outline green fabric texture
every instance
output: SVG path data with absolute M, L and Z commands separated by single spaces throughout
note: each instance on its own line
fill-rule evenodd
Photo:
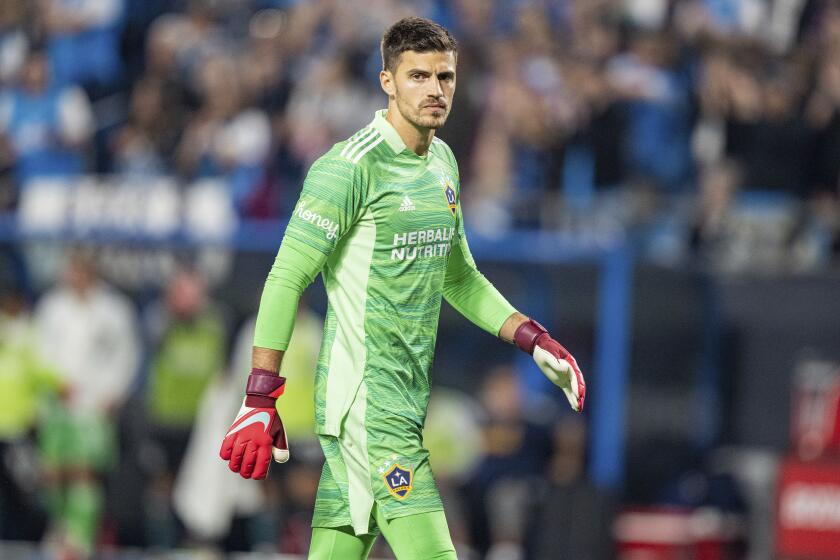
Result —
M 57 374 L 46 366 L 36 356 L 34 341 L 34 334 L 26 331 L 13 332 L 11 327 L 4 318 L 0 317 L 0 440 L 8 441 L 23 437 L 36 423 L 40 407 L 49 396 L 56 393 L 60 385 L 60 380 Z
M 386 519 L 379 510 L 375 508 L 373 515 L 379 528 L 398 560 L 453 560 L 457 558 L 449 533 L 447 522 L 443 511 L 438 511 L 413 515 L 390 520 Z M 325 528 L 313 528 L 309 560 L 363 560 L 367 558 L 376 538 L 374 534 L 356 536 L 351 527 Z
M 284 350 L 288 345 L 300 292 L 321 272 L 329 300 L 316 379 L 316 432 L 336 436 L 362 379 L 368 381 L 370 413 L 387 423 L 404 418 L 417 429 L 423 426 L 430 387 L 429 371 L 432 363 L 442 296 L 471 321 L 495 336 L 514 309 L 476 268 L 466 241 L 460 204 L 458 168 L 447 144 L 435 138 L 425 158 L 407 149 L 381 110 L 370 124 L 314 162 L 307 176 L 263 292 L 254 339 L 255 346 Z
M 102 510 L 104 505 L 104 495 L 99 483 L 80 481 L 71 484 L 67 490 L 66 502 L 63 521 L 65 525 L 69 541 L 73 544 L 74 548 L 86 554 L 90 554 L 94 549 Z
M 167 326 L 157 347 L 152 363 L 150 374 L 148 402 L 150 419 L 158 426 L 188 428 L 192 423 L 205 390 L 210 382 L 224 368 L 225 350 L 224 328 L 216 312 L 207 310 L 190 321 L 174 321 Z
M 107 470 L 116 463 L 118 448 L 114 424 L 106 416 L 97 414 L 74 415 L 63 406 L 57 403 L 48 409 L 39 432 L 39 445 L 42 460 L 45 466 L 53 468 L 69 467 L 88 468 L 95 470 Z
M 370 419 L 367 409 L 371 404 L 365 382 L 361 387 L 347 417 L 340 437 L 320 435 L 319 439 L 326 459 L 319 485 L 312 521 L 313 527 L 336 527 L 352 525 L 357 535 L 370 531 L 369 522 L 371 509 L 377 506 L 388 519 L 442 510 L 443 506 L 429 462 L 429 454 L 422 444 L 422 436 L 419 430 L 411 431 L 413 424 L 405 422 L 385 426 Z M 409 488 L 407 493 L 400 495 L 393 493 L 389 487 L 386 477 L 396 467 L 407 474 Z
M 313 526 L 353 525 L 355 533 L 364 534 L 373 508 L 389 520 L 443 509 L 421 438 L 431 389 L 430 373 L 443 297 L 473 323 L 495 336 L 514 309 L 477 269 L 468 246 L 460 203 L 459 173 L 451 149 L 436 138 L 423 158 L 407 148 L 380 110 L 368 126 L 334 146 L 311 166 L 263 292 L 254 335 L 254 346 L 284 350 L 288 344 L 300 295 L 320 272 L 329 298 L 315 380 L 315 427 L 327 457 L 316 504 Z M 398 497 L 386 481 L 387 473 L 397 465 L 412 477 L 410 493 Z
M 312 283 L 323 265 L 322 253 L 294 239 L 284 237 L 264 286 L 257 317 L 254 340 L 254 346 L 286 351 L 292 336 L 296 313 L 300 297 L 306 287 Z

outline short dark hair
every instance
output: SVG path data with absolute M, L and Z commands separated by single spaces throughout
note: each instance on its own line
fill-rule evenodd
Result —
M 381 49 L 383 68 L 393 72 L 396 68 L 399 56 L 405 51 L 426 52 L 440 51 L 445 52 L 451 51 L 457 55 L 457 42 L 446 28 L 428 19 L 417 17 L 406 17 L 396 22 L 385 32 L 381 44 Z

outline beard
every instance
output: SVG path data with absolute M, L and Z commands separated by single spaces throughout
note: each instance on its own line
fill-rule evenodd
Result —
M 445 108 L 438 109 L 434 111 L 424 113 L 424 109 L 413 107 L 403 101 L 397 94 L 397 107 L 403 117 L 417 128 L 436 129 L 443 127 L 447 119 L 449 111 L 449 105 Z

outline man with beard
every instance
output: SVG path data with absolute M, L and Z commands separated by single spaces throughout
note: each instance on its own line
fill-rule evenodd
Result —
M 396 22 L 383 36 L 380 85 L 388 97 L 388 109 L 377 112 L 371 124 L 331 149 L 311 166 L 263 293 L 256 326 L 251 372 L 243 406 L 223 441 L 220 456 L 244 478 L 265 478 L 271 456 L 282 463 L 290 456 L 275 404 L 286 382 L 276 374 L 291 333 L 299 296 L 320 271 L 323 275 L 329 302 L 316 378 L 316 430 L 326 458 L 316 498 L 310 558 L 365 559 L 380 530 L 399 559 L 445 559 L 456 558 L 439 495 L 421 438 L 430 391 L 430 371 L 442 296 L 474 324 L 533 355 L 542 372 L 563 389 L 574 411 L 582 410 L 586 385 L 573 357 L 536 322 L 517 312 L 476 268 L 466 242 L 459 197 L 459 172 L 450 148 L 434 134 L 446 121 L 455 91 L 457 45 L 447 30 L 429 20 L 411 17 Z

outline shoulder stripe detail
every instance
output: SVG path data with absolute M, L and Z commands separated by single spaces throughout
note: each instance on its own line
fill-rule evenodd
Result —
M 347 143 L 340 154 L 342 156 L 346 156 L 350 149 L 363 137 L 373 131 L 373 129 L 369 127 L 366 127 L 361 130 L 357 132 L 348 139 Z
M 442 144 L 443 142 L 442 140 L 435 136 L 432 140 L 435 144 L 436 143 Z
M 352 159 L 353 163 L 358 163 L 365 154 L 374 148 L 383 141 L 386 139 L 381 136 L 376 140 L 370 144 L 360 152 Z
M 381 136 L 378 131 L 374 130 L 369 134 L 361 139 L 361 140 L 355 143 L 352 149 L 348 151 L 345 155 L 346 158 L 352 161 L 357 152 L 376 139 Z
M 359 146 L 367 142 L 367 141 L 378 133 L 375 129 L 369 129 L 365 134 L 354 140 L 346 145 L 342 151 L 340 155 L 349 159 L 351 157 L 350 154 L 353 151 Z

